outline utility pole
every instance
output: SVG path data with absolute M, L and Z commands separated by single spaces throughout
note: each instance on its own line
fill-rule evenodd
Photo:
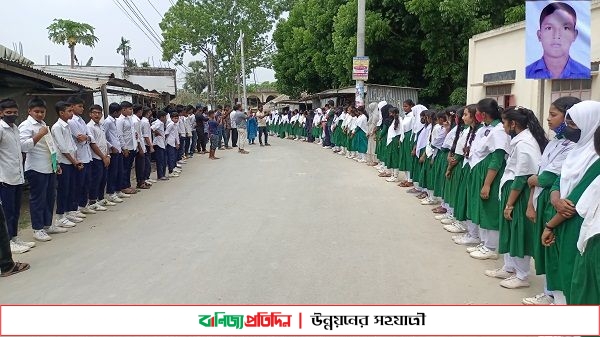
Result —
M 364 57 L 365 51 L 365 20 L 366 4 L 366 0 L 358 0 L 358 6 L 357 29 L 357 38 L 356 57 Z M 357 107 L 364 105 L 364 80 L 356 80 L 356 92 L 355 103 Z
M 247 101 L 246 80 L 245 69 L 244 48 L 244 35 L 242 31 L 240 29 L 240 34 L 241 56 L 241 67 L 242 75 L 243 95 L 243 99 L 242 103 L 243 111 L 247 113 Z

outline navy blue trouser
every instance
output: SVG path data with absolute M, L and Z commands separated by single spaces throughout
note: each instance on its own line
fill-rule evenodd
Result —
M 131 171 L 137 154 L 137 150 L 130 150 L 128 156 L 126 157 L 123 156 L 123 168 L 122 172 L 120 185 L 118 189 L 123 190 L 131 187 Z
M 106 193 L 110 195 L 115 193 L 120 190 L 121 177 L 123 173 L 123 155 L 120 153 L 112 153 L 111 156 L 111 161 L 108 169 Z
M 150 179 L 151 169 L 151 156 L 150 149 L 152 149 L 148 146 L 146 146 L 146 150 L 144 158 L 144 180 L 146 180 Z
M 59 163 L 62 173 L 57 176 L 56 208 L 56 214 L 59 215 L 65 214 L 66 212 L 73 211 L 77 210 L 75 200 L 76 200 L 75 196 L 73 192 L 76 181 L 76 169 L 73 165 L 69 164 Z
M 135 158 L 135 165 L 136 179 L 138 186 L 144 183 L 146 179 L 145 176 L 145 168 L 146 162 L 145 157 L 145 153 L 138 153 Z
M 83 170 L 79 170 L 75 169 L 73 175 L 73 184 L 71 184 L 72 201 L 73 205 L 71 207 L 76 210 L 80 207 L 85 207 L 88 202 L 88 198 L 91 182 L 91 162 L 87 163 L 84 163 L 84 166 Z
M 169 173 L 172 173 L 175 167 L 176 167 L 177 157 L 177 150 L 174 146 L 166 145 L 167 162 Z
M 157 170 L 157 178 L 159 179 L 165 176 L 166 174 L 166 166 L 167 166 L 166 162 L 165 149 L 162 148 L 156 145 L 154 146 L 155 152 L 154 152 Z
M 6 222 L 4 214 L 0 206 L 0 271 L 5 272 L 9 271 L 14 265 L 14 262 L 12 258 L 12 253 L 10 249 L 10 238 L 6 226 Z
M 29 183 L 30 191 L 29 203 L 32 228 L 35 230 L 41 230 L 46 226 L 50 226 L 52 222 L 53 211 L 56 198 L 56 175 L 53 173 L 44 174 L 33 170 L 29 170 L 25 172 L 25 177 Z
M 20 210 L 22 191 L 22 185 L 13 185 L 2 183 L 0 183 L 0 199 L 4 213 L 9 237 L 11 239 L 16 236 L 17 236 L 18 224 L 20 214 Z
M 104 162 L 98 159 L 94 159 L 91 163 L 91 180 L 89 192 L 89 199 L 98 201 L 104 199 L 104 192 L 107 182 L 108 169 L 104 167 Z

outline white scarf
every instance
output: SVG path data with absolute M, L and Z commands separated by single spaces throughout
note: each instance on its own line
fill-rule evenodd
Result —
M 600 102 L 590 101 L 584 101 L 575 105 L 567 111 L 567 114 L 581 130 L 581 137 L 567 156 L 565 163 L 561 169 L 560 190 L 561 198 L 566 198 L 580 181 L 589 167 L 599 158 L 595 151 L 593 143 L 593 134 L 600 125 Z
M 412 112 L 413 116 L 411 128 L 412 130 L 412 140 L 416 139 L 417 133 L 423 129 L 424 125 L 421 121 L 420 118 L 421 112 L 427 110 L 426 106 L 421 105 L 417 105 L 412 108 Z
M 456 134 L 457 128 L 460 126 L 456 125 L 451 130 L 446 136 L 443 143 L 442 148 L 451 149 L 453 144 L 456 137 Z
M 549 142 L 545 149 L 539 166 L 538 175 L 545 171 L 560 175 L 562 166 L 568 154 L 576 144 L 566 139 L 561 139 L 555 138 Z M 533 206 L 537 211 L 537 201 L 543 189 L 542 187 L 536 186 L 533 192 Z
M 584 253 L 588 240 L 594 236 L 600 233 L 600 177 L 597 177 L 585 190 L 576 206 L 577 211 L 584 220 L 581 227 L 577 244 L 577 247 L 581 254 Z
M 475 137 L 470 147 L 469 160 L 469 164 L 472 169 L 475 166 L 489 155 L 499 149 L 503 149 L 507 153 L 510 146 L 510 138 L 504 130 L 502 123 L 498 123 L 495 127 L 490 125 L 485 125 L 477 130 Z
M 541 158 L 541 151 L 537 142 L 531 133 L 529 129 L 525 129 L 512 139 L 510 143 L 510 151 L 505 170 L 500 181 L 500 190 L 506 182 L 510 180 L 514 180 L 515 177 L 531 175 L 536 173 L 538 169 L 538 164 Z
M 374 131 L 379 123 L 379 115 L 377 105 L 377 103 L 373 102 L 374 103 L 370 103 L 367 109 L 368 114 L 369 116 L 368 121 L 368 125 L 369 133 Z
M 359 128 L 365 132 L 365 134 L 368 134 L 369 129 L 368 128 L 368 124 L 367 117 L 363 114 L 362 114 L 356 119 L 355 125 Z
M 432 129 L 432 125 L 430 124 L 422 130 L 418 136 L 417 142 L 416 145 L 416 149 L 415 156 L 419 157 L 420 155 L 420 150 L 426 147 L 428 143 L 430 134 Z
M 399 118 L 398 124 L 397 128 L 394 128 L 395 122 L 396 121 L 392 121 L 392 122 L 388 129 L 387 136 L 387 145 L 389 145 L 395 136 L 400 136 L 401 140 L 402 141 L 404 137 L 403 120 Z
M 377 127 L 379 127 L 382 125 L 383 119 L 381 111 L 382 108 L 387 105 L 387 102 L 385 101 L 380 101 L 377 105 L 377 112 L 378 118 Z

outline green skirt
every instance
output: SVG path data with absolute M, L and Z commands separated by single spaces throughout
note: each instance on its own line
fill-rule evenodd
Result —
M 588 240 L 584 254 L 577 254 L 575 258 L 573 271 L 571 291 L 571 299 L 569 304 L 576 305 L 600 305 L 600 235 L 596 235 Z
M 467 215 L 468 203 L 467 199 L 468 191 L 468 182 L 470 178 L 471 172 L 470 168 L 468 164 L 463 167 L 462 162 L 462 159 L 453 170 L 451 178 L 451 191 L 455 190 L 451 198 L 453 204 L 450 204 L 454 211 L 454 218 L 459 221 L 464 221 L 468 219 Z
M 454 204 L 454 200 L 456 189 L 456 182 L 455 177 L 460 174 L 457 170 L 462 170 L 462 165 L 463 161 L 461 159 L 453 169 L 451 173 L 450 178 L 445 178 L 445 171 L 444 173 L 444 177 L 446 180 L 445 185 L 444 192 L 442 196 L 443 200 L 452 208 Z
M 360 128 L 358 126 L 353 137 L 353 148 L 358 152 L 363 154 L 367 152 L 368 143 L 368 139 L 365 132 Z
M 419 161 L 420 156 L 425 152 L 425 149 L 421 149 L 418 153 L 418 157 L 417 155 L 413 155 L 412 157 L 413 165 L 411 176 L 414 182 L 418 182 L 419 183 L 419 187 L 424 187 L 422 184 L 422 171 L 422 167 L 425 163 L 421 164 Z
M 412 131 L 404 132 L 404 139 L 400 145 L 400 154 L 399 171 L 410 171 L 412 168 L 411 152 L 414 145 L 414 143 L 410 141 L 412 135 Z
M 502 213 L 499 198 L 499 183 L 504 171 L 505 162 L 501 167 L 491 185 L 488 199 L 484 200 L 480 197 L 481 187 L 482 189 L 488 171 L 488 167 L 492 159 L 491 155 L 488 156 L 472 168 L 468 187 L 467 204 L 468 202 L 467 213 L 467 217 L 474 223 L 478 225 L 483 229 L 492 230 L 499 230 L 499 220 Z
M 547 222 L 551 220 L 556 213 L 556 211 L 550 203 L 550 196 L 551 192 L 549 188 L 544 188 L 538 197 L 537 202 L 536 223 L 534 229 L 533 254 L 536 273 L 538 275 L 546 274 L 547 271 L 556 275 L 558 272 L 558 265 L 551 265 L 548 263 L 547 256 L 553 256 L 549 259 L 556 261 L 558 252 L 557 245 L 552 245 L 548 247 L 543 246 L 541 242 L 541 237 Z M 547 288 L 554 291 L 556 286 L 551 280 L 547 280 Z M 553 280 L 557 280 L 554 276 Z
M 386 149 L 385 150 L 387 153 L 388 162 L 386 162 L 388 168 L 393 169 L 399 169 L 400 157 L 401 157 L 399 140 L 400 136 L 395 136 L 390 143 L 386 145 Z M 387 144 L 387 139 L 385 141 Z
M 546 269 L 546 276 L 548 283 L 553 285 L 555 290 L 562 290 L 566 296 L 567 304 L 570 304 L 570 298 L 572 286 L 573 270 L 576 258 L 579 254 L 576 244 L 578 240 L 581 226 L 583 222 L 583 218 L 577 215 L 572 218 L 565 221 L 555 229 L 556 242 L 552 245 L 556 245 L 557 251 L 556 256 L 546 256 L 546 265 L 557 265 L 556 272 Z
M 501 254 L 507 253 L 513 257 L 533 256 L 534 248 L 534 234 L 535 232 L 534 225 L 526 216 L 527 205 L 530 191 L 527 185 L 523 189 L 514 205 L 511 221 L 504 219 L 504 208 L 511 192 L 511 187 L 513 180 L 508 180 L 502 188 L 501 199 L 500 203 L 501 207 L 499 234 L 499 243 L 498 252 Z
M 381 162 L 386 163 L 385 159 L 386 155 L 385 148 L 386 150 L 386 140 L 387 139 L 383 138 L 387 136 L 387 131 L 389 126 L 384 124 L 383 126 L 382 124 L 382 129 L 378 131 L 377 136 L 376 151 L 377 159 Z
M 448 162 L 447 158 L 448 156 L 449 150 L 443 148 L 438 151 L 434 161 L 433 172 L 433 186 L 434 196 L 439 197 L 444 197 L 444 191 L 447 181 L 445 174 L 446 170 L 448 166 Z
M 287 126 L 284 124 L 280 124 L 278 127 L 278 133 L 280 138 L 285 138 L 286 130 L 287 130 Z

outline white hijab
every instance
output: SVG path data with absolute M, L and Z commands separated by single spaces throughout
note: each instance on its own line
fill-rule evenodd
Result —
M 584 101 L 575 105 L 567 111 L 567 114 L 581 130 L 581 136 L 579 140 L 569 153 L 561 170 L 560 189 L 561 198 L 566 198 L 580 181 L 587 170 L 599 157 L 595 151 L 593 141 L 594 132 L 600 125 L 600 102 L 592 101 Z
M 367 110 L 369 118 L 368 120 L 368 124 L 369 132 L 371 132 L 375 129 L 377 124 L 379 123 L 379 119 L 378 104 L 374 102 L 373 102 L 368 105 Z
M 417 138 L 416 137 L 416 134 L 423 129 L 424 125 L 425 124 L 421 123 L 420 116 L 421 112 L 427 110 L 426 106 L 421 105 L 417 105 L 412 108 L 413 119 L 412 120 L 412 124 L 411 128 L 412 128 L 413 139 Z
M 399 116 L 399 118 L 398 124 L 397 128 L 394 127 L 395 121 L 393 121 L 388 129 L 387 136 L 387 143 L 385 144 L 389 145 L 394 137 L 399 136 L 400 136 L 401 142 L 403 141 L 404 137 L 404 132 L 402 120 Z
M 381 110 L 383 107 L 387 105 L 387 102 L 385 101 L 380 101 L 377 105 L 377 109 L 378 121 L 376 125 L 378 127 L 382 125 L 383 120 Z

